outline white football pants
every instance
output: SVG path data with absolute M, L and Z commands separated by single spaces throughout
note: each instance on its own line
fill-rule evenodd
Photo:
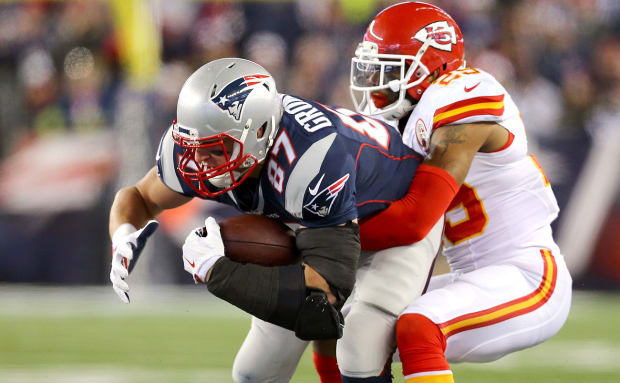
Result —
M 342 373 L 347 376 L 358 377 L 378 376 L 395 349 L 394 326 L 398 316 L 408 304 L 421 295 L 430 274 L 432 265 L 441 243 L 443 224 L 443 217 L 433 228 L 426 238 L 409 246 L 397 247 L 376 252 L 364 252 L 361 257 L 357 274 L 355 288 L 343 313 L 347 312 L 343 338 L 338 341 L 337 350 L 338 363 Z M 235 383 L 280 383 L 289 382 L 308 343 L 300 340 L 290 331 L 253 317 L 251 327 L 234 361 L 232 375 Z
M 416 313 L 424 315 L 439 326 L 447 340 L 445 354 L 448 362 L 489 362 L 500 358 L 510 353 L 533 346 L 545 341 L 558 332 L 565 322 L 570 309 L 572 290 L 572 280 L 562 256 L 557 248 L 552 251 L 544 249 L 531 248 L 524 250 L 500 264 L 485 266 L 472 271 L 443 274 L 432 278 L 427 293 L 407 307 L 402 314 Z

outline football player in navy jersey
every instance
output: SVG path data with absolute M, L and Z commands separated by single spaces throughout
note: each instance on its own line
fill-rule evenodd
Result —
M 111 279 L 115 291 L 125 303 L 129 303 L 127 277 L 147 239 L 157 227 L 155 216 L 163 210 L 180 206 L 195 197 L 223 202 L 245 212 L 265 215 L 299 227 L 296 231 L 296 245 L 303 261 L 297 265 L 270 267 L 237 263 L 225 257 L 219 227 L 213 218 L 206 219 L 207 236 L 191 231 L 183 247 L 183 265 L 197 283 L 205 283 L 210 292 L 253 315 L 252 328 L 236 360 L 233 375 L 235 381 L 289 381 L 308 340 L 334 340 L 343 335 L 343 319 L 340 310 L 357 285 L 350 310 L 369 316 L 364 328 L 345 328 L 366 337 L 368 346 L 358 351 L 361 357 L 379 358 L 383 366 L 395 348 L 393 329 L 397 316 L 411 300 L 422 293 L 440 243 L 442 221 L 438 222 L 425 239 L 415 244 L 366 254 L 360 258 L 359 219 L 377 213 L 405 194 L 421 157 L 403 144 L 398 131 L 389 125 L 342 108 L 333 108 L 289 95 L 278 94 L 272 77 L 265 69 L 250 61 L 230 58 L 211 61 L 191 75 L 180 92 L 176 120 L 162 137 L 157 154 L 157 164 L 136 185 L 119 190 L 111 208 L 110 229 L 113 245 Z

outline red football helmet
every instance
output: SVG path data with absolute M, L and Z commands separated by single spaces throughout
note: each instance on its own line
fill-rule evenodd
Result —
M 462 34 L 456 22 L 443 10 L 433 5 L 419 2 L 407 2 L 390 6 L 378 14 L 372 21 L 366 31 L 363 42 L 359 44 L 352 62 L 350 88 L 354 104 L 358 112 L 374 115 L 378 114 L 390 119 L 397 119 L 413 109 L 413 103 L 405 97 L 407 92 L 416 103 L 430 84 L 427 77 L 437 71 L 440 75 L 464 66 L 464 44 Z M 398 99 L 394 96 L 389 99 L 385 95 L 387 90 L 398 94 Z

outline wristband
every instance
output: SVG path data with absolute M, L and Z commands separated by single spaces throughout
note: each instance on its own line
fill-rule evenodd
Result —
M 137 231 L 137 230 L 132 224 L 128 223 L 123 223 L 116 229 L 112 236 L 112 244 L 115 245 L 124 237 L 128 235 Z

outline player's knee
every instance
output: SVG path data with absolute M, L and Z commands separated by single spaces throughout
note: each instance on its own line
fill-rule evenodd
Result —
M 247 372 L 233 368 L 235 367 L 233 365 L 232 374 L 232 378 L 233 382 L 238 383 L 246 383 L 261 382 L 260 378 L 253 376 L 251 372 Z
M 360 302 L 354 302 L 346 318 L 346 324 L 343 337 L 337 344 L 337 350 L 338 364 L 343 375 L 351 377 L 368 377 L 379 376 L 385 368 L 386 363 L 391 357 L 395 350 L 394 333 L 394 327 L 397 318 L 393 315 L 385 312 L 373 306 Z
M 399 317 L 396 327 L 396 339 L 400 357 L 403 362 L 407 359 L 414 358 L 421 356 L 434 356 L 445 360 L 444 353 L 446 346 L 446 339 L 438 326 L 425 316 L 418 314 L 405 314 Z
M 289 382 L 294 370 L 294 366 L 283 365 L 277 368 L 277 364 L 271 363 L 264 363 L 260 364 L 256 363 L 239 363 L 236 359 L 232 368 L 232 379 L 234 383 L 263 383 L 267 382 L 276 383 L 282 383 Z
M 260 358 L 253 357 L 258 351 L 256 347 L 249 347 L 248 349 L 247 338 L 246 341 L 235 358 L 232 368 L 232 378 L 234 383 L 256 383 L 268 381 L 268 379 L 273 378 L 271 370 L 269 372 L 267 365 L 259 362 Z M 253 328 L 247 337 L 256 336 L 256 331 L 252 334 Z M 254 343 L 250 341 L 250 345 L 254 345 Z
M 248 366 L 238 364 L 234 362 L 232 370 L 232 376 L 233 382 L 238 383 L 257 383 L 264 382 L 271 378 L 265 369 L 253 369 L 247 368 Z

